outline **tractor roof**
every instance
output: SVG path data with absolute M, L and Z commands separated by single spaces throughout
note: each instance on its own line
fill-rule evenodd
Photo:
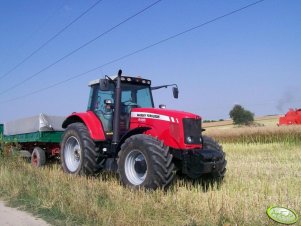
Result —
M 126 76 L 122 75 L 121 77 L 121 81 L 127 83 L 139 84 L 148 85 L 150 86 L 151 85 L 151 81 L 147 79 L 144 79 L 140 77 L 134 77 Z M 101 79 L 97 79 L 89 82 L 89 86 L 96 85 L 94 84 L 99 84 Z M 113 79 L 111 80 L 116 80 L 117 76 L 118 75 L 113 75 L 115 76 L 109 76 L 109 78 Z

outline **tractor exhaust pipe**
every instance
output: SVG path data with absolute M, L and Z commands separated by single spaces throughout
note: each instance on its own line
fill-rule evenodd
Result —
M 115 101 L 114 99 L 115 105 L 114 109 L 113 126 L 113 134 L 112 141 L 113 149 L 116 153 L 116 148 L 118 144 L 119 140 L 120 132 L 120 117 L 121 99 L 121 78 L 122 70 L 119 70 L 118 73 L 115 90 Z

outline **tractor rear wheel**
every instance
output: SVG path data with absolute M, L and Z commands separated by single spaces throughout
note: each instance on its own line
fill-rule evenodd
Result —
M 71 123 L 67 128 L 64 133 L 61 144 L 61 150 L 60 154 L 61 160 L 61 164 L 64 171 L 68 173 L 82 175 L 93 175 L 101 171 L 103 168 L 104 159 L 102 157 L 99 148 L 91 138 L 86 126 L 82 123 Z
M 172 161 L 173 156 L 169 152 L 169 148 L 165 146 L 161 141 L 150 136 L 142 134 L 137 134 L 139 135 L 134 135 L 127 139 L 121 147 L 119 154 L 118 165 L 118 172 L 122 183 L 126 186 L 134 188 L 144 188 L 148 189 L 167 188 L 172 182 L 174 178 L 175 174 L 175 169 L 174 165 Z

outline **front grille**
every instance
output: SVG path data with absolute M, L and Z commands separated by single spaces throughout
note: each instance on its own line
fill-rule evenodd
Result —
M 201 127 L 201 119 L 185 118 L 183 119 L 184 135 L 184 140 L 185 144 L 201 144 L 201 134 L 202 130 Z M 191 138 L 191 142 L 188 142 L 187 138 L 189 137 Z

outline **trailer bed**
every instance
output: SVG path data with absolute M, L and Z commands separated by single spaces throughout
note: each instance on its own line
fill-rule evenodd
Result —
M 6 142 L 28 143 L 60 143 L 63 132 L 61 131 L 47 131 L 43 132 L 39 131 L 37 132 L 28 133 L 24 134 L 8 135 L 4 135 L 2 139 Z
M 2 139 L 7 142 L 28 143 L 60 143 L 61 137 L 63 133 L 64 129 L 62 128 L 62 124 L 65 118 L 60 116 L 50 116 L 43 113 L 39 115 L 11 121 L 6 123 L 0 126 L 0 134 L 2 130 L 3 135 Z
M 62 125 L 66 117 L 58 116 L 50 116 L 42 113 L 38 115 L 8 122 L 4 124 L 0 124 L 0 140 L 12 144 L 9 144 L 12 149 L 17 143 L 22 157 L 30 157 L 32 165 L 38 167 L 45 165 L 47 160 L 54 158 L 59 158 L 60 150 L 60 146 L 61 138 L 64 132 Z

